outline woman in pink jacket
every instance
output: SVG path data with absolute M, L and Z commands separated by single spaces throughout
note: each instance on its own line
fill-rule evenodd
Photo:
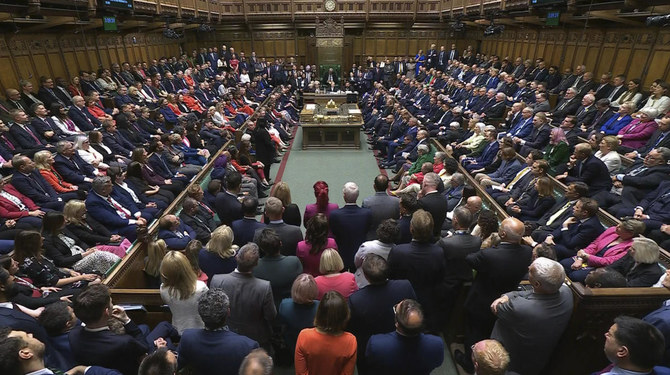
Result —
M 574 282 L 583 282 L 588 274 L 593 270 L 600 267 L 606 267 L 626 255 L 633 242 L 633 238 L 641 234 L 645 231 L 645 225 L 642 221 L 631 219 L 622 222 L 616 226 L 611 227 L 606 230 L 584 249 L 578 251 L 577 256 L 564 259 L 561 262 L 565 269 L 567 276 Z
M 648 140 L 656 130 L 658 126 L 655 119 L 658 114 L 657 110 L 653 108 L 643 108 L 639 113 L 639 118 L 636 118 L 618 132 L 617 137 L 619 139 L 624 150 L 634 150 L 645 145 Z

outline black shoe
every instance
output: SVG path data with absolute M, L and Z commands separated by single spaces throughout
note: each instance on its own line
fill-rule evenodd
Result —
M 460 350 L 456 349 L 454 353 L 454 358 L 455 362 L 459 365 L 467 372 L 471 374 L 474 373 L 474 367 L 471 363 L 471 361 L 467 359 L 465 353 L 464 353 Z
M 258 197 L 259 199 L 264 198 L 268 198 L 266 197 L 270 196 L 262 191 L 258 191 Z
M 281 163 L 282 160 L 278 158 L 274 158 L 272 162 L 275 163 Z
M 399 169 L 395 168 L 391 171 L 395 174 L 397 174 L 399 171 Z

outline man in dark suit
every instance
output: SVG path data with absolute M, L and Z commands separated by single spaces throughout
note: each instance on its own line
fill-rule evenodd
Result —
M 205 215 L 199 210 L 199 206 L 197 201 L 190 197 L 186 197 L 182 205 L 182 210 L 179 216 L 182 222 L 193 230 L 196 234 L 195 238 L 201 241 L 205 246 L 210 239 L 212 232 L 217 228 L 213 216 Z
M 181 221 L 176 215 L 169 214 L 162 217 L 159 221 L 159 229 L 158 238 L 164 240 L 169 250 L 176 250 L 180 251 L 184 250 L 190 241 L 197 239 L 195 231 L 189 226 Z
M 548 235 L 561 226 L 563 222 L 572 216 L 572 210 L 578 199 L 589 196 L 589 186 L 582 182 L 573 182 L 568 185 L 563 199 L 558 200 L 555 205 L 536 222 L 537 227 L 531 232 L 531 242 L 527 237 L 523 240 L 530 245 L 534 242 L 543 242 Z
M 140 212 L 132 212 L 128 208 L 124 207 L 110 195 L 113 188 L 112 183 L 109 177 L 106 176 L 102 177 L 96 177 L 92 184 L 92 190 L 88 195 L 86 199 L 86 207 L 90 216 L 94 219 L 107 227 L 112 233 L 124 236 L 132 242 L 137 238 L 137 226 L 146 226 L 147 222 L 142 216 Z
M 607 73 L 602 73 L 599 84 L 595 85 L 591 90 L 594 94 L 596 100 L 605 98 L 609 98 L 609 96 L 614 89 L 610 82 L 611 80 L 611 74 Z
M 582 98 L 581 105 L 575 113 L 575 124 L 590 124 L 593 120 L 597 112 L 597 109 L 595 105 L 595 97 L 591 94 L 587 94 Z
M 594 199 L 588 198 L 579 198 L 572 208 L 573 215 L 562 222 L 561 227 L 556 229 L 546 238 L 544 242 L 554 246 L 558 261 L 576 255 L 577 251 L 586 247 L 604 231 L 604 228 L 597 216 L 598 210 L 598 204 Z
M 103 143 L 112 150 L 112 153 L 116 155 L 120 155 L 125 157 L 129 157 L 136 146 L 128 140 L 118 131 L 117 126 L 115 121 L 111 120 L 103 120 L 103 127 L 104 129 L 102 133 L 103 139 Z
M 11 160 L 15 171 L 12 175 L 12 185 L 21 193 L 31 199 L 41 207 L 59 211 L 63 211 L 64 201 L 63 197 L 59 196 L 53 188 L 49 185 L 41 174 L 35 170 L 35 163 L 27 157 L 22 155 L 17 155 Z M 66 197 L 73 198 L 77 198 L 77 194 L 70 194 Z
M 429 374 L 433 370 L 441 365 L 444 359 L 444 343 L 441 337 L 422 333 L 422 327 L 425 320 L 423 315 L 421 306 L 415 300 L 406 299 L 394 306 L 396 326 L 395 332 L 374 335 L 370 338 L 365 355 L 372 374 Z
M 40 104 L 35 104 L 31 110 L 35 115 L 31 122 L 32 127 L 48 143 L 52 144 L 64 139 L 68 138 L 59 127 L 55 124 L 53 119 L 48 116 L 48 112 L 44 105 Z
M 422 184 L 422 189 L 420 193 L 419 206 L 431 214 L 433 221 L 433 234 L 435 237 L 439 237 L 443 223 L 444 223 L 446 216 L 448 204 L 446 197 L 438 192 L 437 189 L 441 181 L 439 176 L 435 173 L 432 172 L 425 175 Z
M 546 116 L 542 113 L 536 113 L 533 119 L 533 128 L 529 134 L 529 135 L 524 138 L 514 137 L 513 140 L 520 149 L 519 153 L 525 157 L 533 150 L 543 151 L 550 139 L 551 127 L 547 122 Z
M 46 141 L 37 130 L 36 130 L 29 124 L 27 115 L 25 111 L 18 110 L 14 110 L 11 112 L 14 122 L 9 129 L 9 133 L 17 143 L 17 146 L 31 154 L 48 148 L 52 149 L 53 145 L 48 145 Z
M 503 293 L 515 289 L 527 271 L 530 264 L 532 251 L 530 247 L 520 244 L 525 229 L 523 223 L 515 218 L 507 218 L 501 223 L 499 233 L 501 240 L 500 244 L 492 248 L 488 248 L 466 256 L 466 261 L 477 273 L 469 292 L 464 306 L 467 313 L 467 319 L 465 343 L 465 354 L 460 351 L 455 352 L 455 361 L 471 374 L 474 370 L 471 359 L 471 346 L 475 343 L 490 336 L 495 322 L 495 317 L 490 309 L 491 303 Z
M 360 246 L 365 240 L 367 234 L 372 222 L 372 213 L 370 209 L 357 206 L 356 204 L 359 194 L 359 188 L 354 182 L 348 182 L 344 185 L 343 192 L 343 196 L 345 203 L 343 207 L 331 212 L 330 217 L 330 227 L 335 237 L 338 247 L 339 252 L 343 260 L 346 270 L 355 271 L 354 256 Z
M 658 123 L 658 128 L 644 146 L 635 150 L 631 150 L 619 148 L 619 152 L 627 152 L 624 156 L 631 158 L 644 158 L 647 154 L 649 152 L 658 147 L 663 147 L 670 148 L 670 115 L 665 115 Z
M 387 261 L 377 254 L 367 253 L 361 266 L 365 279 L 369 282 L 367 286 L 353 293 L 348 300 L 351 316 L 347 330 L 356 335 L 359 353 L 364 353 L 370 336 L 393 331 L 395 324 L 393 306 L 406 299 L 417 299 L 416 295 L 409 281 L 405 280 L 388 280 L 389 271 Z M 357 358 L 358 373 L 362 375 L 373 373 L 368 368 L 364 356 L 360 354 Z
M 54 82 L 52 78 L 44 76 L 40 77 L 40 88 L 37 95 L 39 99 L 43 102 L 46 107 L 50 107 L 54 103 L 59 103 L 64 106 L 68 106 L 68 101 L 62 101 L 57 95 L 54 89 Z
M 265 213 L 271 221 L 264 227 L 259 227 L 254 233 L 253 238 L 253 242 L 258 243 L 258 240 L 263 229 L 268 228 L 273 229 L 279 236 L 282 243 L 281 254 L 287 256 L 292 256 L 296 255 L 297 244 L 304 239 L 302 232 L 298 226 L 290 225 L 285 223 L 282 218 L 283 217 L 284 207 L 282 203 L 278 198 L 270 197 L 265 204 Z
M 480 250 L 481 240 L 478 236 L 473 236 L 467 232 L 472 224 L 473 215 L 468 208 L 462 206 L 454 209 L 453 215 L 451 221 L 452 233 L 438 241 L 438 245 L 442 248 L 446 266 L 444 278 L 442 282 L 443 296 L 442 300 L 443 306 L 443 322 L 448 322 L 450 314 L 459 295 L 464 282 L 472 281 L 472 269 L 465 260 L 467 256 Z
M 565 116 L 570 115 L 574 115 L 577 111 L 580 105 L 580 101 L 577 95 L 577 90 L 573 88 L 568 88 L 565 95 L 561 100 L 551 112 L 546 115 L 552 119 L 552 123 L 558 124 L 562 121 Z
M 656 189 L 661 182 L 670 179 L 670 165 L 667 164 L 670 159 L 670 149 L 665 147 L 660 147 L 649 152 L 642 162 L 635 163 L 624 173 L 617 174 L 611 178 L 615 188 L 621 189 L 620 194 L 605 191 L 601 191 L 594 197 L 602 207 L 607 208 L 610 212 L 615 213 L 619 210 L 625 208 L 634 208 L 643 199 L 645 195 Z
M 236 255 L 237 267 L 235 271 L 229 274 L 216 275 L 211 279 L 210 288 L 221 288 L 236 304 L 230 307 L 230 318 L 228 325 L 233 332 L 243 335 L 259 343 L 262 347 L 272 354 L 272 347 L 271 343 L 272 331 L 271 325 L 277 313 L 273 299 L 272 289 L 269 281 L 259 279 L 253 276 L 253 270 L 259 262 L 259 247 L 254 243 L 248 243 L 240 248 Z
M 562 266 L 557 262 L 547 258 L 539 257 L 529 267 L 529 281 L 532 287 L 532 291 L 516 291 L 515 287 L 509 292 L 494 301 L 491 307 L 497 318 L 491 337 L 501 342 L 509 352 L 510 362 L 509 370 L 522 374 L 540 374 L 549 361 L 551 356 L 570 320 L 573 308 L 573 297 L 569 287 L 563 284 L 565 273 Z
M 592 155 L 592 150 L 589 144 L 585 143 L 581 143 L 576 146 L 568 164 L 568 171 L 555 177 L 567 184 L 578 181 L 586 183 L 589 187 L 591 196 L 602 191 L 608 192 L 612 185 L 612 181 L 606 166 L 601 160 Z
M 251 197 L 245 197 L 242 202 L 242 210 L 244 218 L 233 221 L 231 227 L 234 234 L 234 244 L 240 246 L 253 241 L 255 233 L 258 229 L 266 228 L 266 224 L 258 222 L 255 217 L 258 209 L 258 199 Z
M 70 119 L 74 122 L 77 127 L 83 131 L 90 131 L 101 127 L 102 123 L 94 116 L 89 112 L 85 105 L 85 99 L 80 96 L 74 96 L 72 99 L 73 104 L 68 111 L 68 115 Z
M 657 189 L 647 194 L 634 209 L 625 207 L 616 212 L 617 217 L 631 216 L 644 222 L 646 226 L 646 230 L 645 235 L 660 244 L 669 239 L 670 235 L 666 233 L 662 230 L 670 224 L 670 181 L 664 181 L 659 184 Z
M 83 160 L 76 152 L 72 143 L 68 141 L 59 141 L 56 146 L 57 155 L 54 158 L 54 167 L 64 180 L 70 183 L 78 185 L 79 187 L 88 191 L 91 187 L 91 183 L 95 176 L 95 168 L 91 165 Z
M 129 318 L 123 308 L 112 304 L 109 287 L 99 284 L 89 286 L 75 297 L 73 308 L 76 315 L 85 325 L 73 329 L 69 334 L 69 339 L 75 362 L 90 365 L 96 365 L 120 371 L 124 375 L 133 375 L 137 374 L 140 361 L 149 352 L 156 348 L 149 344 L 160 338 L 167 339 L 176 334 L 176 330 L 168 324 L 159 324 L 155 330 L 147 335 Z M 108 327 L 110 318 L 119 322 L 123 325 L 125 333 L 121 334 L 113 333 Z
M 598 83 L 593 80 L 593 72 L 587 72 L 582 75 L 582 80 L 580 81 L 573 87 L 578 91 L 577 96 L 582 97 L 591 91 L 595 91 L 598 87 Z
M 234 220 L 241 219 L 242 215 L 241 204 L 237 197 L 240 191 L 240 187 L 242 180 L 242 176 L 237 172 L 228 172 L 225 178 L 226 182 L 226 186 L 224 190 L 217 194 L 216 198 L 215 209 L 222 224 L 230 226 Z
M 22 100 L 21 95 L 19 91 L 15 89 L 7 89 L 6 91 L 7 103 L 6 101 L 7 106 L 7 110 L 10 111 L 13 109 L 17 109 L 25 111 L 29 111 L 29 105 Z
M 399 198 L 390 196 L 386 192 L 388 188 L 388 177 L 381 174 L 375 177 L 374 184 L 375 195 L 365 198 L 361 207 L 370 209 L 372 216 L 372 220 L 366 239 L 368 240 L 372 240 L 376 238 L 376 229 L 380 223 L 387 219 L 399 219 Z
M 128 209 L 133 213 L 139 212 L 141 217 L 145 218 L 149 223 L 155 218 L 159 217 L 161 212 L 167 207 L 167 203 L 159 199 L 150 198 L 144 194 L 138 194 L 125 182 L 126 172 L 117 167 L 109 167 L 106 172 L 113 184 L 113 188 L 111 193 L 111 197 L 120 204 Z
M 192 368 L 196 374 L 212 374 L 217 373 L 232 374 L 237 372 L 246 355 L 259 346 L 258 342 L 226 328 L 231 311 L 230 300 L 224 290 L 211 288 L 198 300 L 198 312 L 205 325 L 205 329 L 190 329 L 183 332 L 179 346 L 178 368 Z M 233 311 L 238 311 L 237 307 L 233 306 Z
M 418 300 L 425 309 L 426 319 L 426 329 L 430 332 L 437 332 L 441 329 L 440 292 L 440 285 L 444 277 L 445 269 L 445 262 L 442 250 L 434 241 L 433 230 L 433 219 L 429 212 L 421 209 L 413 213 L 410 225 L 410 229 L 412 236 L 412 242 L 394 246 L 389 254 L 388 261 L 391 279 L 405 279 L 409 280 L 416 293 Z

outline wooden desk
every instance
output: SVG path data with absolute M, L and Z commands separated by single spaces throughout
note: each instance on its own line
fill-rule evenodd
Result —
M 303 96 L 304 103 L 313 103 L 325 106 L 328 101 L 333 100 L 336 104 L 338 106 L 347 102 L 347 93 L 304 93 Z
M 302 149 L 319 148 L 337 148 L 360 149 L 360 130 L 363 123 L 362 116 L 356 104 L 343 104 L 335 108 L 329 108 L 316 104 L 307 104 L 300 115 L 303 132 Z

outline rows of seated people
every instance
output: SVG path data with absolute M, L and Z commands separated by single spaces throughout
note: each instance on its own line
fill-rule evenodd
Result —
M 258 121 L 250 121 L 240 144 L 226 149 L 214 163 L 207 188 L 189 184 L 180 213 L 159 216 L 158 240 L 149 242 L 144 271 L 148 285 L 159 288 L 163 301 L 170 307 L 172 321 L 159 324 L 152 330 L 135 324 L 120 306 L 113 305 L 108 288 L 98 283 L 95 273 L 72 272 L 49 277 L 51 284 L 38 285 L 23 276 L 34 262 L 44 262 L 40 252 L 49 240 L 33 230 L 16 233 L 13 256 L 4 258 L 0 271 L 0 313 L 8 311 L 19 288 L 27 301 L 40 286 L 66 288 L 39 290 L 49 298 L 72 296 L 72 310 L 64 303 L 50 303 L 44 310 L 16 312 L 1 322 L 15 329 L 2 344 L 40 348 L 34 339 L 46 344 L 46 364 L 64 369 L 80 364 L 112 369 L 111 373 L 134 374 L 155 366 L 167 375 L 186 367 L 198 373 L 236 374 L 248 355 L 263 363 L 264 355 L 252 350 L 261 347 L 277 361 L 294 361 L 296 373 L 359 374 L 428 374 L 443 362 L 444 344 L 438 335 L 447 323 L 466 282 L 472 282 L 463 310 L 466 317 L 465 352 L 455 356 L 466 371 L 504 373 L 506 368 L 520 374 L 541 374 L 569 321 L 573 308 L 573 296 L 564 282 L 566 274 L 581 272 L 591 287 L 648 285 L 657 282 L 663 272 L 658 265 L 659 245 L 639 236 L 645 232 L 644 217 L 631 218 L 607 230 L 593 222 L 599 205 L 594 198 L 599 179 L 587 180 L 592 149 L 585 144 L 575 145 L 575 160 L 553 173 L 542 146 L 534 147 L 532 140 L 504 136 L 498 142 L 498 128 L 488 120 L 503 117 L 491 111 L 482 124 L 481 112 L 466 108 L 421 113 L 420 95 L 436 95 L 427 103 L 442 107 L 449 93 L 437 93 L 438 74 L 420 65 L 415 79 L 426 80 L 427 90 L 401 76 L 397 82 L 374 80 L 359 93 L 370 143 L 386 166 L 396 169 L 394 194 L 388 194 L 389 178 L 383 173 L 374 178 L 375 193 L 360 204 L 358 184 L 350 182 L 342 187 L 343 207 L 329 203 L 329 186 L 322 180 L 314 184 L 315 202 L 300 212 L 285 181 L 277 184 L 264 205 L 265 222 L 257 221 L 259 188 L 276 152 L 290 140 L 287 129 L 297 121 L 299 91 L 289 84 L 272 94 L 267 108 L 258 108 Z M 648 373 L 661 362 L 663 337 L 649 323 L 619 319 L 608 334 L 612 341 L 605 349 L 615 369 Z M 107 197 L 136 168 L 143 181 L 148 150 L 162 155 L 157 141 L 155 150 L 133 149 L 126 170 L 110 165 L 104 177 L 90 176 L 91 189 L 85 203 L 70 199 L 51 232 L 61 240 L 64 226 L 85 231 L 95 210 L 86 211 L 91 194 L 115 210 L 107 215 L 121 217 L 117 199 Z M 488 187 L 511 215 L 500 223 L 494 212 L 483 208 L 484 203 L 462 173 L 480 173 L 478 182 Z M 193 167 L 185 165 L 163 185 L 152 185 L 144 181 L 158 201 L 172 193 L 169 187 Z M 563 200 L 555 201 L 548 176 L 567 172 L 568 192 Z M 642 350 L 624 338 L 632 330 L 648 329 L 650 344 Z M 106 244 L 112 246 L 133 233 L 117 227 Z M 28 373 L 29 358 L 10 351 L 7 358 L 21 362 L 21 373 Z M 547 115 L 534 114 L 533 130 L 547 126 Z M 490 106 L 509 99 L 485 90 Z M 438 153 L 430 137 L 454 143 Z M 533 290 L 518 292 L 516 286 L 527 277 Z M 272 78 L 283 80 L 291 74 L 286 68 Z M 473 153 L 481 147 L 480 154 L 494 154 L 490 162 Z M 651 152 L 663 157 L 666 151 L 653 145 Z M 382 65 L 367 61 L 367 73 Z M 35 336 L 27 339 L 15 330 L 26 330 Z M 29 318 L 17 314 L 37 315 L 41 326 Z M 255 148 L 256 162 L 252 161 L 250 147 Z M 523 164 L 517 157 L 517 150 L 525 157 Z M 500 360 L 491 360 L 488 349 Z M 207 58 L 207 51 L 193 57 Z

